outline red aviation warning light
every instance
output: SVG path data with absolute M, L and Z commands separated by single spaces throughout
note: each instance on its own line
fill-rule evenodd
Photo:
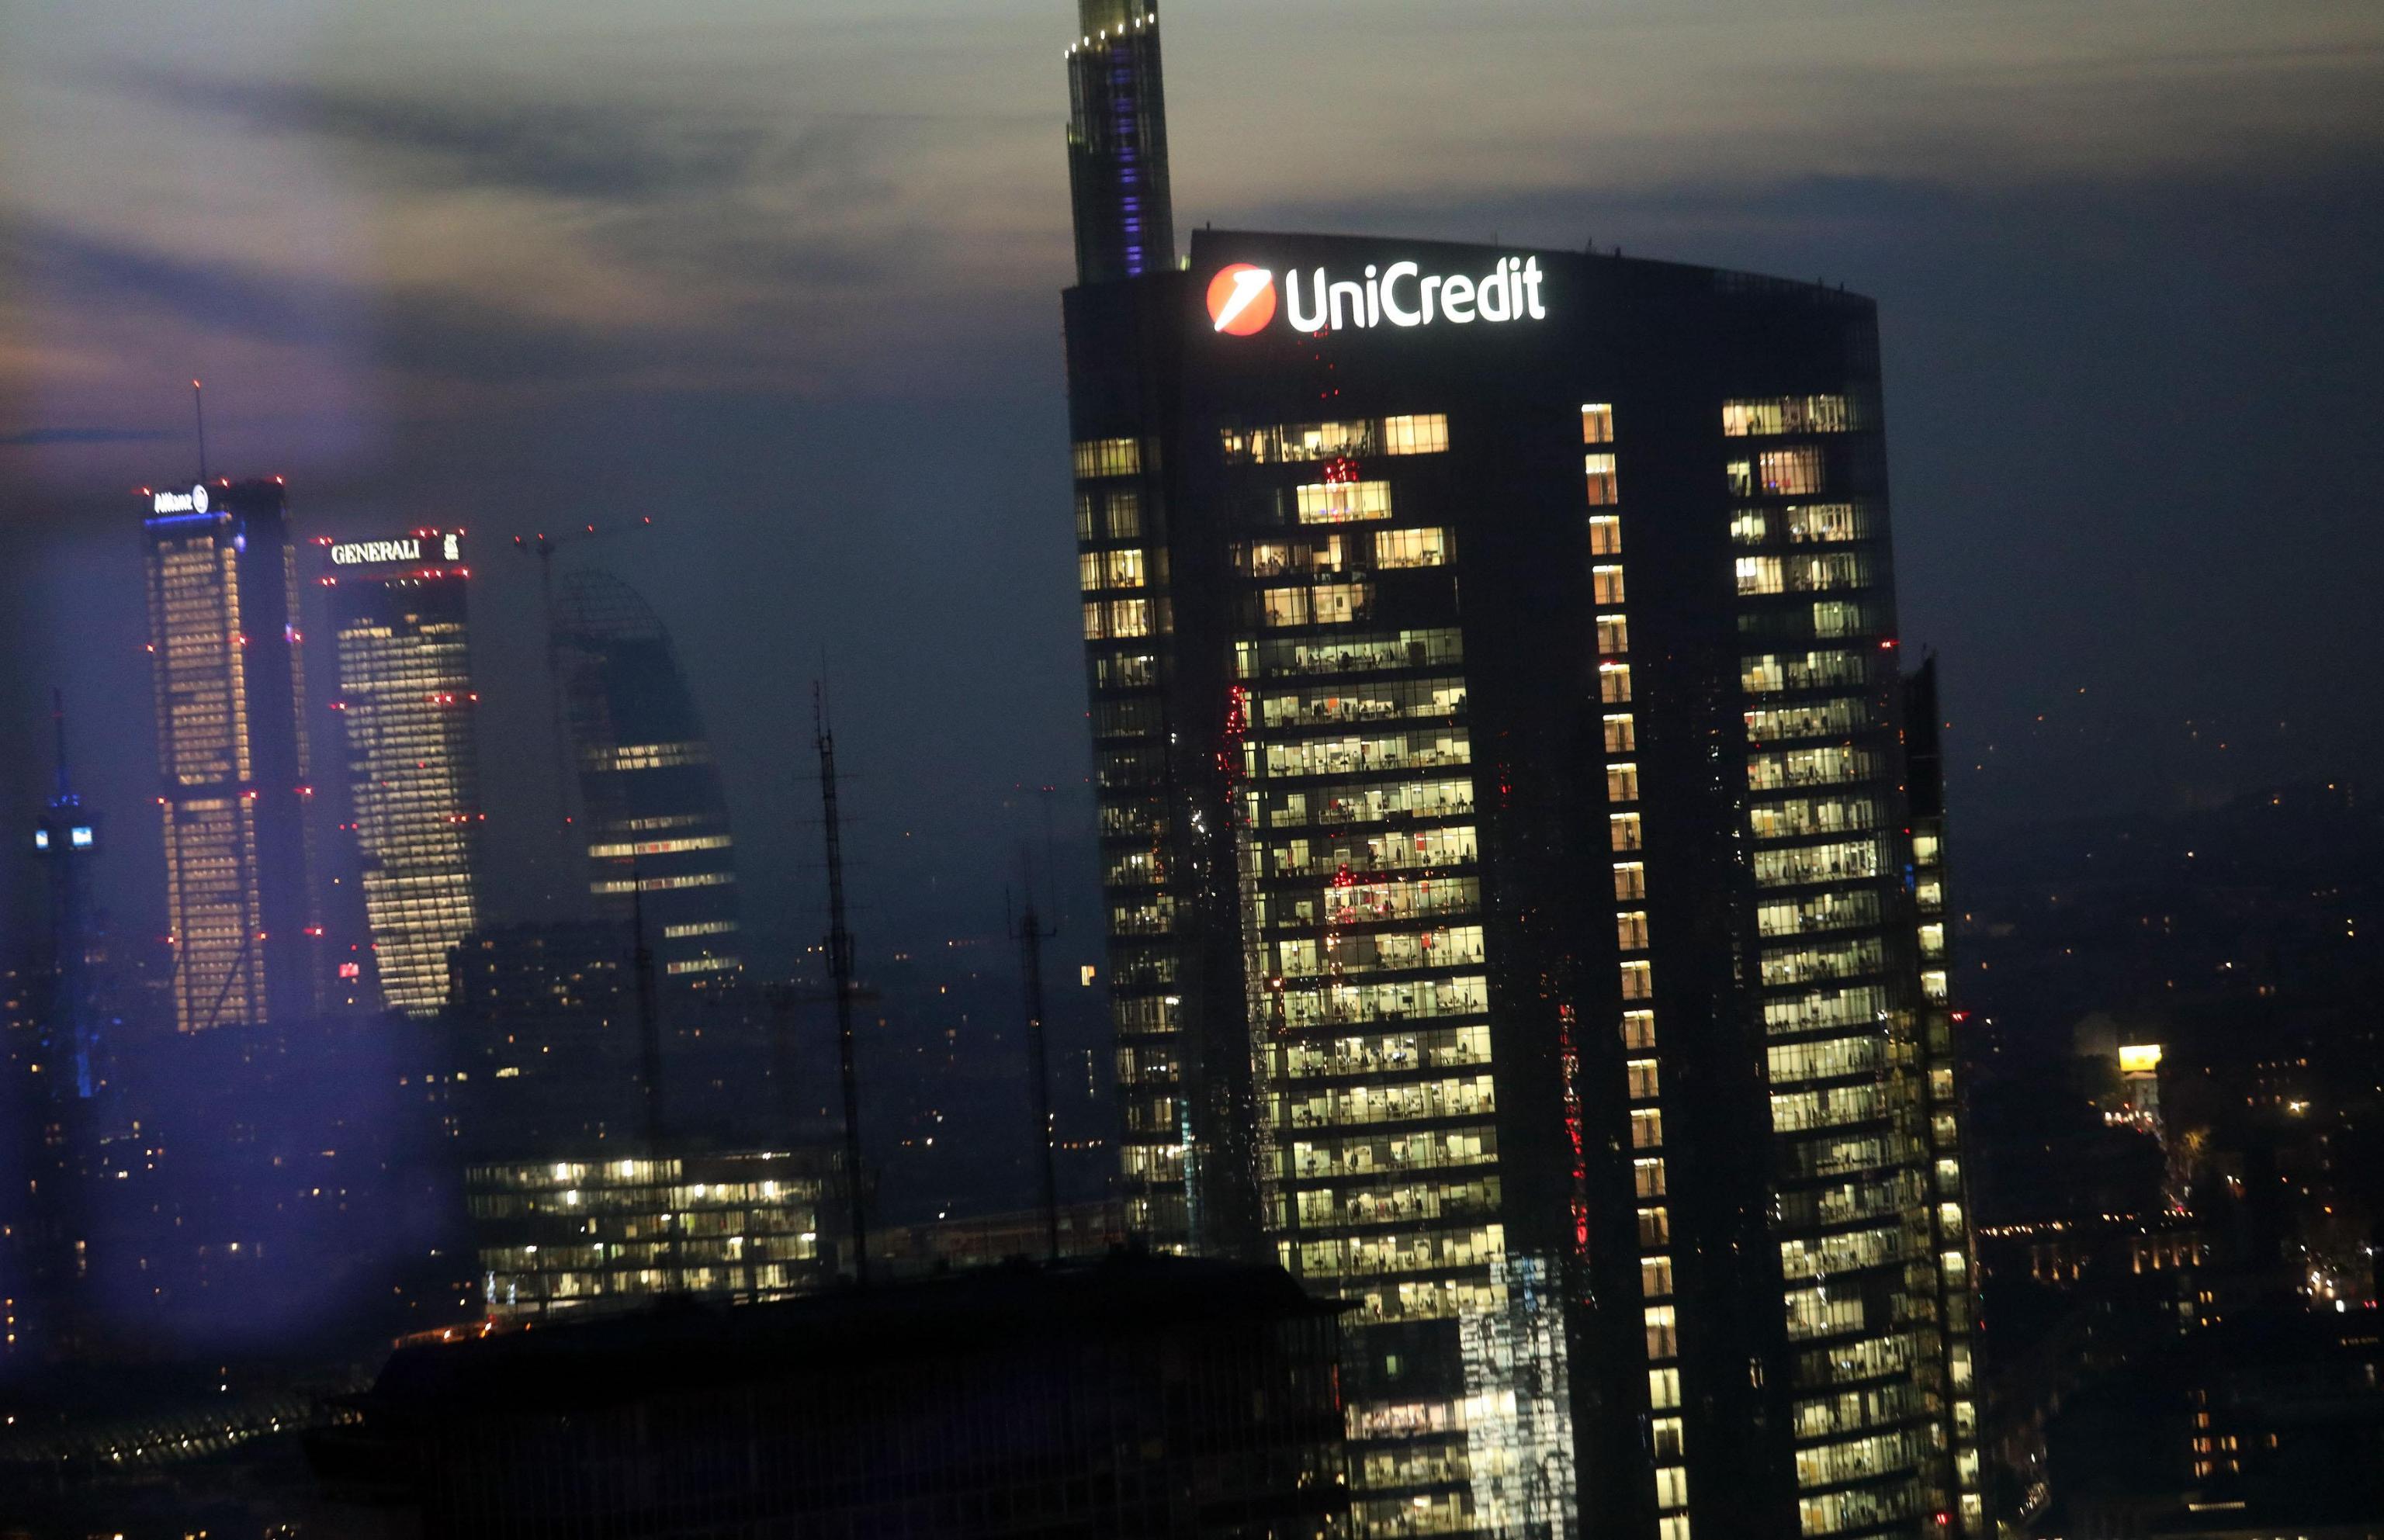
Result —
M 1257 333 L 1272 322 L 1277 311 L 1277 294 L 1273 272 L 1247 264 L 1235 264 L 1223 268 L 1212 279 L 1207 290 L 1207 307 L 1217 332 L 1233 336 L 1248 336 Z

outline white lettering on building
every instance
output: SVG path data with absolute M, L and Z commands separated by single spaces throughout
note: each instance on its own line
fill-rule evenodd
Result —
M 1324 267 L 1314 268 L 1303 286 L 1303 275 L 1296 269 L 1287 274 L 1285 315 L 1293 329 L 1308 333 L 1377 326 L 1415 327 L 1443 320 L 1455 325 L 1546 319 L 1546 310 L 1540 291 L 1544 277 L 1533 258 L 1505 257 L 1488 274 L 1482 277 L 1426 275 L 1416 261 L 1398 261 L 1383 267 L 1368 265 L 1360 280 L 1333 280 Z
M 358 542 L 332 546 L 329 558 L 334 565 L 362 564 L 417 561 L 421 558 L 421 541 L 417 538 L 407 538 Z
M 195 485 L 188 493 L 158 492 L 153 494 L 153 513 L 206 513 L 210 507 L 210 497 L 205 485 Z

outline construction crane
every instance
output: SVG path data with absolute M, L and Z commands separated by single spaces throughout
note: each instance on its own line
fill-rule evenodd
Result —
M 654 520 L 647 515 L 633 526 L 607 527 L 590 523 L 552 536 L 545 532 L 513 536 L 515 549 L 538 560 L 551 714 L 553 784 L 558 821 L 555 829 L 563 854 L 556 870 L 558 879 L 570 869 L 573 854 L 570 833 L 573 820 L 565 696 L 560 676 L 560 652 L 556 638 L 553 575 L 554 556 L 563 548 L 588 541 L 652 526 Z

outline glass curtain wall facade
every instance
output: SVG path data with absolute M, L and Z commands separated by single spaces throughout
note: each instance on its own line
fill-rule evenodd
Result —
M 1982 1534 L 1952 1015 L 1945 1005 L 1935 842 L 1915 819 L 1895 638 L 1873 307 L 1854 295 L 1699 268 L 1565 253 L 1200 231 L 1186 275 L 1078 286 L 1067 299 L 1077 523 L 1130 1226 L 1165 1247 L 1276 1258 L 1312 1289 L 1355 1300 L 1343 1356 L 1357 1516 L 1371 1534 L 1553 1534 L 1653 1535 Z M 1475 325 L 1382 324 L 1432 276 L 1484 295 Z M 1257 291 L 1318 324 L 1241 324 Z
M 303 645 L 298 621 L 295 553 L 287 531 L 285 490 L 279 479 L 203 485 L 185 491 L 147 493 L 154 512 L 144 525 L 152 652 L 177 1029 L 184 1031 L 300 1019 L 319 1004 L 319 925 L 312 890 Z
M 555 641 L 578 774 L 591 892 L 607 918 L 627 921 L 635 894 L 664 984 L 703 989 L 733 980 L 741 971 L 739 911 L 732 838 L 713 751 L 667 633 L 640 595 L 609 573 L 579 569 L 564 579 L 558 601 Z
M 340 693 L 331 705 L 344 731 L 353 828 L 363 862 L 364 904 L 382 998 L 390 1007 L 421 1017 L 436 1014 L 447 1000 L 451 953 L 477 926 L 480 833 L 476 718 L 466 604 L 467 578 L 460 531 L 417 530 L 398 537 L 367 541 L 320 540 Z

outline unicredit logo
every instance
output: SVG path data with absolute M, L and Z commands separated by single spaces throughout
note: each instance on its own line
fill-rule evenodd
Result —
M 1212 279 L 1207 292 L 1208 310 L 1217 332 L 1235 336 L 1248 336 L 1260 331 L 1273 319 L 1277 310 L 1277 295 L 1273 272 L 1246 264 L 1235 264 L 1221 270 Z
M 1289 327 L 1303 333 L 1381 326 L 1409 328 L 1443 322 L 1459 325 L 1537 321 L 1546 317 L 1536 258 L 1506 257 L 1482 276 L 1426 274 L 1413 260 L 1364 267 L 1362 279 L 1335 279 L 1321 265 L 1306 276 L 1295 268 L 1285 276 L 1283 310 Z M 1269 325 L 1278 312 L 1277 287 L 1273 273 L 1246 263 L 1221 269 L 1208 288 L 1208 306 L 1217 332 L 1238 336 L 1252 335 Z

